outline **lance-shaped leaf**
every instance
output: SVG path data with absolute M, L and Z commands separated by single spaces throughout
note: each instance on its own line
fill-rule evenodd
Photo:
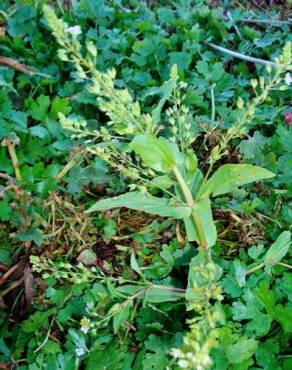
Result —
M 164 217 L 171 217 L 175 218 L 180 219 L 187 217 L 191 214 L 191 208 L 189 207 L 174 203 L 172 203 L 167 199 L 155 197 L 150 194 L 146 193 L 146 194 L 139 192 L 131 192 L 115 197 L 101 200 L 97 202 L 86 211 L 86 213 L 115 208 L 124 207 L 140 211 L 147 213 L 158 215 Z
M 152 287 L 148 289 L 145 295 L 145 300 L 150 303 L 158 303 L 176 301 L 180 299 L 184 298 L 185 293 L 184 292 L 180 292 L 175 290 L 177 288 L 169 286 L 168 287 L 161 285 L 160 287 L 158 286 Z
M 157 171 L 167 173 L 171 172 L 173 168 L 177 166 L 182 162 L 181 155 L 176 145 L 171 143 L 163 138 L 157 138 L 152 135 L 141 134 L 135 137 L 129 145 L 130 149 L 140 156 L 144 164 L 149 167 Z
M 285 231 L 281 233 L 277 239 L 271 246 L 267 252 L 264 258 L 266 265 L 269 265 L 274 261 L 278 262 L 279 261 L 286 255 L 289 249 L 289 247 L 291 243 L 291 234 L 289 231 Z
M 211 205 L 210 200 L 206 198 L 197 203 L 191 210 L 196 213 L 200 221 L 203 231 L 206 240 L 209 247 L 211 247 L 215 244 L 217 237 L 217 233 L 215 224 L 212 215 Z M 195 241 L 199 242 L 199 238 L 196 229 L 192 216 L 185 218 L 184 220 L 188 241 Z
M 206 183 L 203 187 L 200 192 L 200 198 L 204 198 L 213 193 L 213 196 L 217 196 L 223 194 L 233 191 L 236 187 L 244 185 L 249 183 L 271 178 L 275 175 L 273 173 L 263 168 L 246 164 L 227 164 L 220 167 L 211 177 Z

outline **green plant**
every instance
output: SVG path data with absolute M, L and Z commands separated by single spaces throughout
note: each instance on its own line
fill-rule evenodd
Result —
M 74 64 L 59 60 L 57 51 L 60 47 L 48 30 L 42 11 L 43 2 L 2 0 L 0 7 L 0 118 L 0 149 L 0 338 L 0 368 L 16 367 L 21 370 L 64 369 L 156 370 L 209 367 L 215 370 L 291 369 L 291 259 L 290 236 L 292 211 L 290 74 L 269 90 L 268 97 L 264 98 L 261 75 L 266 88 L 275 77 L 276 58 L 287 41 L 291 41 L 286 5 L 275 2 L 261 11 L 249 2 L 233 2 L 189 1 L 157 2 L 92 0 L 50 3 L 67 25 L 64 34 L 71 44 L 70 32 L 75 33 L 83 59 L 87 59 L 88 49 L 93 53 L 86 62 L 95 65 L 83 68 L 86 78 L 78 76 Z M 181 159 L 193 150 L 198 158 L 181 165 L 179 169 L 189 189 L 195 192 L 184 168 L 197 161 L 201 172 L 209 178 L 225 163 L 244 163 L 265 168 L 276 175 L 266 181 L 232 189 L 232 193 L 210 197 L 217 238 L 213 247 L 203 250 L 188 240 L 182 217 L 187 206 L 174 172 L 164 173 L 145 166 L 140 156 L 129 148 L 129 142 L 146 131 L 151 138 L 177 145 Z M 93 203 L 128 191 L 135 194 L 130 198 L 132 207 L 142 206 L 159 215 L 124 208 L 84 214 Z M 115 77 L 97 76 L 108 83 L 98 95 L 88 92 L 93 70 L 104 72 L 116 68 Z M 116 96 L 116 103 L 109 105 L 109 94 Z M 241 132 L 228 135 L 228 130 L 235 127 Z M 139 102 L 140 113 L 133 108 L 133 102 Z M 64 59 L 72 54 L 65 51 L 60 56 Z M 255 110 L 247 111 L 251 103 L 255 103 Z M 119 101 L 125 103 L 123 109 L 119 109 Z M 257 93 L 264 100 L 256 102 Z
M 271 172 L 262 168 L 246 164 L 225 164 L 212 171 L 215 165 L 227 151 L 231 140 L 242 137 L 246 132 L 248 125 L 255 116 L 256 108 L 268 98 L 269 91 L 278 87 L 282 89 L 283 74 L 291 69 L 291 44 L 287 43 L 281 56 L 277 57 L 275 69 L 268 65 L 266 69 L 266 75 L 250 82 L 256 96 L 252 101 L 245 105 L 240 97 L 237 102 L 238 116 L 235 123 L 227 131 L 222 133 L 219 144 L 212 149 L 209 160 L 209 168 L 205 175 L 199 170 L 197 157 L 192 147 L 193 141 L 191 126 L 192 118 L 188 107 L 183 104 L 185 84 L 178 82 L 177 66 L 172 67 L 170 79 L 161 87 L 162 97 L 152 113 L 142 114 L 139 103 L 133 99 L 128 89 L 115 89 L 115 71 L 100 72 L 95 68 L 97 51 L 93 44 L 88 42 L 84 51 L 77 38 L 81 31 L 78 25 L 70 29 L 65 22 L 57 19 L 51 8 L 45 7 L 44 12 L 49 25 L 60 46 L 59 55 L 62 60 L 74 63 L 79 77 L 88 83 L 87 88 L 90 93 L 97 95 L 98 108 L 109 117 L 108 127 L 92 132 L 87 129 L 85 123 L 60 115 L 60 121 L 63 127 L 73 132 L 75 138 L 85 139 L 84 145 L 89 152 L 95 154 L 132 181 L 130 192 L 111 198 L 99 201 L 89 208 L 88 213 L 120 207 L 124 207 L 170 218 L 183 219 L 188 242 L 196 241 L 199 246 L 199 257 L 195 257 L 190 267 L 189 288 L 195 292 L 195 297 L 187 293 L 187 298 L 191 297 L 190 309 L 194 309 L 198 315 L 191 327 L 191 339 L 185 338 L 186 353 L 193 351 L 193 357 L 185 356 L 184 350 L 175 352 L 182 367 L 204 369 L 212 364 L 208 354 L 215 345 L 216 333 L 214 329 L 220 317 L 215 305 L 209 312 L 208 303 L 210 299 L 221 299 L 216 281 L 220 278 L 217 265 L 212 260 L 212 249 L 217 239 L 216 227 L 212 217 L 211 198 L 234 191 L 237 187 L 274 176 Z M 166 110 L 171 133 L 171 137 L 162 136 L 161 132 L 164 128 L 160 121 L 161 112 L 166 100 L 172 105 Z M 161 192 L 166 195 L 162 198 L 152 194 Z M 210 269 L 209 273 L 203 274 L 203 268 Z M 203 300 L 201 304 L 197 302 L 198 297 Z M 212 121 L 216 117 L 213 110 Z M 118 314 L 123 315 L 124 308 Z M 194 339 L 198 345 L 192 345 Z M 209 296 L 210 290 L 214 295 Z

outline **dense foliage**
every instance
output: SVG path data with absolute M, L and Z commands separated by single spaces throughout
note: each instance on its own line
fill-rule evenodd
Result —
M 292 164 L 291 57 L 291 35 L 286 6 L 250 7 L 249 2 L 209 1 L 154 2 L 89 0 L 56 2 L 19 1 L 12 5 L 5 0 L 0 3 L 0 141 L 0 291 L 0 368 L 65 370 L 192 369 L 243 369 L 291 370 L 292 294 L 291 260 L 292 188 Z

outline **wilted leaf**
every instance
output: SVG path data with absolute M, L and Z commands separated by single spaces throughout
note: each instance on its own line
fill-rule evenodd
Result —
M 78 259 L 81 262 L 85 265 L 92 265 L 96 263 L 97 257 L 96 253 L 92 250 L 91 249 L 88 249 L 84 250 L 79 254 Z

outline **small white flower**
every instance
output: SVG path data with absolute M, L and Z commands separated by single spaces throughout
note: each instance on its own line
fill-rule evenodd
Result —
M 181 350 L 176 348 L 173 348 L 171 351 L 172 356 L 175 358 L 179 358 L 181 355 Z
M 69 27 L 66 29 L 65 28 L 65 32 L 67 32 L 71 34 L 76 36 L 80 34 L 81 34 L 82 30 L 81 32 L 81 28 L 78 24 L 77 26 Z
M 75 350 L 77 356 L 79 357 L 85 354 L 85 352 L 84 348 L 80 347 L 77 347 Z
M 86 318 L 83 318 L 80 323 L 81 327 L 80 329 L 83 333 L 87 334 L 90 328 L 91 324 L 90 320 Z
M 285 78 L 285 83 L 289 86 L 290 86 L 292 82 L 292 78 L 290 74 L 291 73 L 286 73 Z
M 89 330 L 89 327 L 81 327 L 80 331 L 81 330 L 84 334 L 87 334 Z

